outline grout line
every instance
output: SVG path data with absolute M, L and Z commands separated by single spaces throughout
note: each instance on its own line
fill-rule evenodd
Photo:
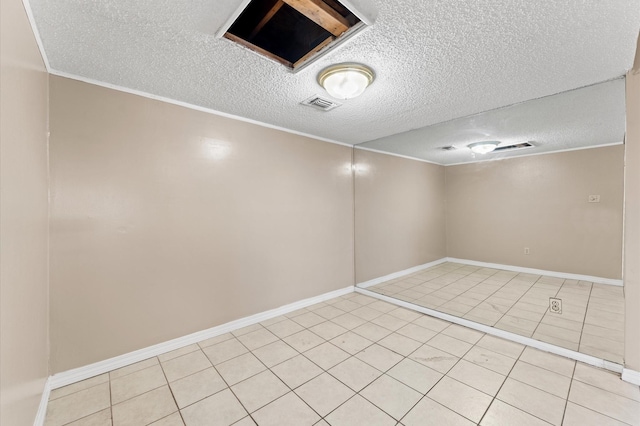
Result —
M 580 332 L 580 336 L 578 344 L 578 349 L 579 351 L 582 344 L 582 339 L 584 331 L 584 327 L 586 322 L 587 313 L 589 312 L 589 308 L 591 296 L 593 289 L 593 284 L 592 282 L 589 291 L 589 296 L 587 300 L 587 304 L 582 322 L 582 326 Z

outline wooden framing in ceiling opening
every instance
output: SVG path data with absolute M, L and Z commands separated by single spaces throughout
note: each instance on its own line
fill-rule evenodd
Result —
M 367 25 L 363 19 L 337 0 L 251 0 L 245 2 L 239 14 L 224 28 L 222 36 L 268 58 L 277 61 L 295 72 L 318 57 L 321 51 L 327 51 L 339 41 L 344 40 Z

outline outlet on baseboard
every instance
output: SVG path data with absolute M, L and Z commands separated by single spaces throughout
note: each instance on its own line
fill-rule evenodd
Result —
M 528 247 L 524 247 L 524 253 L 525 255 L 529 255 L 530 253 L 530 248 Z

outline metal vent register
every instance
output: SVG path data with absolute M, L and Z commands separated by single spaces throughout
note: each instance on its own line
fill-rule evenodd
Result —
M 319 110 L 324 111 L 329 111 L 341 105 L 341 104 L 322 97 L 318 95 L 315 95 L 301 102 L 301 104 L 312 107 Z

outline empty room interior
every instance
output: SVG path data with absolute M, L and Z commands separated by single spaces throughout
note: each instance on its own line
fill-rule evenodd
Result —
M 251 0 L 151 1 L 1 0 L 0 356 L 1 424 L 9 426 L 220 426 L 626 425 L 640 426 L 640 4 L 638 0 L 547 2 L 509 1 Z

